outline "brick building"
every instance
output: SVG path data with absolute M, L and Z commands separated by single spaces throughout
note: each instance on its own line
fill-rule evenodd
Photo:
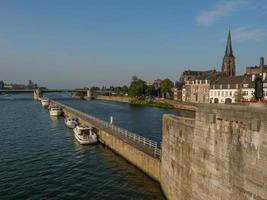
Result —
M 246 74 L 255 74 L 255 75 L 263 73 L 267 73 L 267 65 L 264 64 L 264 57 L 261 57 L 260 60 L 259 66 L 255 65 L 256 66 L 252 66 L 246 67 Z

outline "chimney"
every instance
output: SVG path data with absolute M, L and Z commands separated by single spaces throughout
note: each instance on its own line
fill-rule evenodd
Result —
M 262 77 L 263 77 L 264 67 L 264 57 L 260 57 L 260 63 L 261 73 Z M 263 79 L 264 79 L 265 78 L 263 78 Z

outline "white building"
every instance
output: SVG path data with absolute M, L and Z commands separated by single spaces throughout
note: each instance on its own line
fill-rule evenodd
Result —
M 244 94 L 244 99 L 247 100 L 252 100 L 254 96 L 255 85 L 254 82 L 257 75 L 246 75 L 242 76 L 223 77 L 212 83 L 211 84 L 209 93 L 210 99 L 210 103 L 235 103 L 235 93 L 239 90 L 237 89 L 241 89 Z M 267 80 L 266 73 L 264 73 L 263 78 L 264 95 L 265 97 L 263 98 L 267 99 Z

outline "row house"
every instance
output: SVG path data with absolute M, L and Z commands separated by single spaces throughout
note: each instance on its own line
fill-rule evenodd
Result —
M 209 96 L 210 80 L 206 79 L 201 80 L 187 81 L 184 86 L 182 92 L 182 100 L 187 102 L 198 103 L 208 103 L 209 101 Z
M 223 77 L 211 83 L 210 88 L 209 95 L 210 99 L 210 103 L 236 103 L 235 96 L 239 89 L 240 90 L 241 90 L 243 94 L 244 100 L 251 100 L 254 98 L 255 82 L 254 84 L 255 78 L 260 75 L 251 74 L 247 74 L 243 76 L 241 76 Z M 267 100 L 267 82 L 266 73 L 263 73 L 263 81 L 264 95 Z

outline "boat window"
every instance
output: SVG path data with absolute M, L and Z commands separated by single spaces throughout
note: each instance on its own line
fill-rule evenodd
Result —
M 84 134 L 89 135 L 89 130 L 83 130 L 82 129 L 81 134 Z

